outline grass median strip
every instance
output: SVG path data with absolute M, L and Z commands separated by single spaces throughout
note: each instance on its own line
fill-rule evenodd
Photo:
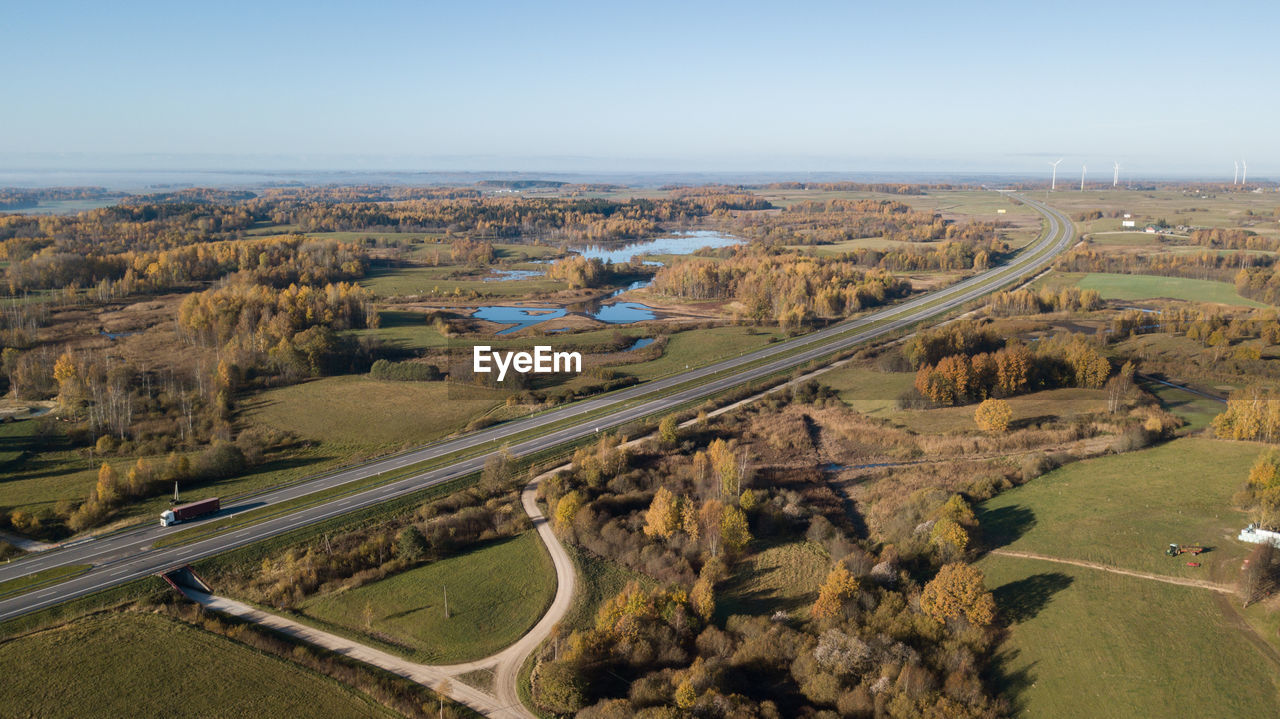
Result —
M 93 567 L 88 564 L 72 564 L 54 567 L 0 583 L 0 598 L 3 598 L 32 591 L 46 585 L 67 579 L 85 572 Z

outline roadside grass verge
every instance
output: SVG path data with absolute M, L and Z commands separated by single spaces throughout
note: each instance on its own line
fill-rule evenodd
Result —
M 510 539 L 501 540 L 352 589 L 312 597 L 301 604 L 295 614 L 300 619 L 380 647 L 421 663 L 453 663 L 486 657 L 512 644 L 540 619 L 555 596 L 556 582 L 551 560 L 535 532 L 530 531 Z

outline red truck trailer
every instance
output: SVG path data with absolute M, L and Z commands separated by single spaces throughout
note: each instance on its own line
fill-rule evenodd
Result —
M 184 521 L 194 519 L 218 511 L 220 507 L 220 498 L 214 497 L 186 504 L 176 506 L 161 513 L 160 523 L 163 528 Z

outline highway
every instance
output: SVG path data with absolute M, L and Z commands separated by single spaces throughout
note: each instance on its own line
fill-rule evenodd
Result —
M 223 509 L 222 515 L 280 503 L 436 458 L 471 449 L 523 432 L 531 437 L 511 444 L 509 451 L 517 457 L 532 454 L 694 401 L 884 336 L 946 313 L 1041 269 L 1073 242 L 1072 223 L 1061 213 L 1029 198 L 1016 196 L 1047 219 L 1044 234 L 1007 263 L 950 286 L 757 351 L 504 424 L 241 499 Z M 348 494 L 185 545 L 155 548 L 154 542 L 189 525 L 162 528 L 156 523 L 47 551 L 0 566 L 0 582 L 63 565 L 93 564 L 93 569 L 56 584 L 0 600 L 0 621 L 6 620 L 356 510 L 372 506 L 481 470 L 488 454 L 481 454 L 449 465 Z

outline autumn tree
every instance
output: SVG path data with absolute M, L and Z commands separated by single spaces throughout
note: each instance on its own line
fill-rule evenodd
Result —
M 1214 418 L 1212 422 L 1216 435 L 1221 438 L 1240 440 L 1259 440 L 1270 443 L 1280 438 L 1280 394 L 1270 389 L 1257 384 L 1251 384 L 1247 387 L 1232 392 L 1228 398 L 1226 410 Z
M 94 495 L 98 501 L 105 505 L 110 506 L 116 504 L 120 499 L 119 476 L 116 470 L 105 462 L 100 467 Z
M 1132 362 L 1126 361 L 1119 373 L 1109 379 L 1105 385 L 1108 401 L 1108 412 L 1114 414 L 1122 408 L 1123 404 L 1133 393 L 1135 387 L 1134 382 L 1135 368 Z
M 732 552 L 741 551 L 752 540 L 746 516 L 742 509 L 731 505 L 725 505 L 720 524 L 721 538 L 726 549 Z
M 1012 419 L 1012 410 L 1008 402 L 1002 399 L 988 399 L 979 404 L 975 412 L 975 421 L 979 429 L 986 432 L 1001 433 L 1007 431 Z
M 660 441 L 669 446 L 675 445 L 678 440 L 678 417 L 674 414 L 669 414 L 664 417 L 659 424 L 658 431 Z
M 828 619 L 836 617 L 842 610 L 845 603 L 855 595 L 859 586 L 857 581 L 843 563 L 837 563 L 829 573 L 820 590 L 817 598 L 811 609 L 811 615 L 817 619 Z
M 659 487 L 646 513 L 646 522 L 644 529 L 645 535 L 660 537 L 664 539 L 670 538 L 680 527 L 682 518 L 679 498 L 665 487 Z
M 977 625 L 984 626 L 991 623 L 995 616 L 995 604 L 991 593 L 985 589 L 983 572 L 971 565 L 957 562 L 944 565 L 935 577 L 926 584 L 920 599 L 921 608 L 929 616 L 940 622 L 961 618 Z
M 730 444 L 722 439 L 716 439 L 711 442 L 707 449 L 707 457 L 712 468 L 720 480 L 720 496 L 728 502 L 736 502 L 741 490 L 741 469 L 738 454 Z
M 556 506 L 555 513 L 555 528 L 560 532 L 566 531 L 572 524 L 575 517 L 584 504 L 585 499 L 581 492 L 574 490 L 561 497 Z
M 695 613 L 705 621 L 710 620 L 715 608 L 714 587 L 707 577 L 700 577 L 693 586 L 690 595 L 690 603 Z

